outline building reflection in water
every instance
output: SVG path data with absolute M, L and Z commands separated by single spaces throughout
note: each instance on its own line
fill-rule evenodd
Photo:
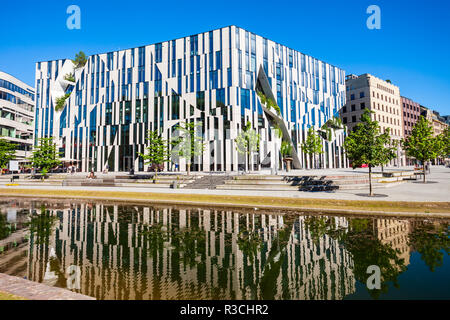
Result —
M 95 204 L 74 204 L 62 209 L 46 209 L 50 214 L 57 217 L 48 243 L 36 241 L 36 234 L 31 233 L 28 261 L 28 279 L 62 287 L 67 287 L 67 270 L 71 265 L 79 266 L 81 271 L 81 287 L 75 291 L 101 299 L 311 299 L 342 299 L 356 290 L 352 256 L 337 240 L 325 234 L 314 242 L 305 223 L 306 217 L 261 213 L 239 213 L 231 211 L 142 207 Z M 343 230 L 349 227 L 347 218 L 333 217 L 334 226 Z
M 382 244 L 387 244 L 393 249 L 397 251 L 397 257 L 404 260 L 404 266 L 408 266 L 410 262 L 410 251 L 409 236 L 411 229 L 410 221 L 406 220 L 386 219 L 377 219 L 375 222 L 376 227 L 375 230 L 376 237 L 380 240 Z

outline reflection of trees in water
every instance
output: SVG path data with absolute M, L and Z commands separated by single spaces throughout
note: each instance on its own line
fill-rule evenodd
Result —
M 29 261 L 39 260 L 41 263 L 42 272 L 38 274 L 38 278 L 34 279 L 39 282 L 47 281 L 46 276 L 48 272 L 55 272 L 57 278 L 55 285 L 61 287 L 65 287 L 65 280 L 63 272 L 61 270 L 60 262 L 58 258 L 49 254 L 49 246 L 52 241 L 52 236 L 55 230 L 55 225 L 58 220 L 55 210 L 48 210 L 45 205 L 41 205 L 40 210 L 31 210 L 29 216 L 29 220 L 26 224 L 29 229 L 29 240 L 30 246 Z M 30 263 L 29 268 L 29 274 L 33 267 L 33 263 Z
M 198 299 L 290 299 L 340 297 L 353 288 L 351 275 L 346 274 L 347 254 L 338 252 L 338 261 L 326 261 L 325 249 L 333 251 L 334 243 L 323 243 L 320 248 L 312 248 L 305 238 L 300 216 L 293 217 L 265 214 L 249 214 L 226 211 L 164 209 L 147 207 L 127 207 L 96 205 L 80 205 L 59 214 L 60 222 L 50 245 L 55 247 L 58 260 L 49 260 L 48 245 L 33 245 L 32 250 L 36 252 L 30 263 L 34 266 L 30 278 L 40 281 L 48 263 L 53 274 L 52 279 L 62 284 L 65 278 L 62 271 L 74 263 L 82 268 L 82 293 L 95 296 L 100 299 Z M 315 270 L 320 262 L 320 270 L 326 264 L 336 271 L 335 279 L 345 280 L 344 288 L 330 294 L 327 289 L 315 288 L 326 282 L 323 277 L 317 280 Z M 308 261 L 301 257 L 303 249 L 307 250 Z
M 448 255 L 450 251 L 450 237 L 449 231 L 450 226 L 449 223 L 442 223 L 438 224 L 430 222 L 421 222 L 415 224 L 415 227 L 409 237 L 409 243 L 421 256 L 421 258 L 432 272 L 434 272 L 435 268 L 443 266 L 443 260 L 445 252 Z
M 378 298 L 383 293 L 388 293 L 389 282 L 392 282 L 394 286 L 398 288 L 398 283 L 397 279 L 400 274 L 406 270 L 404 259 L 399 258 L 400 251 L 392 248 L 390 244 L 383 244 L 374 234 L 371 224 L 373 220 L 367 224 L 367 228 L 361 228 L 361 224 L 357 224 L 359 229 L 353 229 L 353 224 L 350 220 L 350 228 L 343 240 L 345 246 L 353 256 L 354 262 L 354 270 L 355 278 L 365 285 L 370 274 L 367 274 L 367 268 L 372 265 L 376 265 L 380 268 L 382 281 L 380 290 L 369 290 L 370 295 L 374 298 Z
M 266 261 L 264 265 L 263 273 L 260 279 L 261 293 L 261 297 L 257 297 L 260 299 L 267 300 L 271 300 L 275 299 L 275 296 L 278 278 L 280 275 L 282 267 L 287 261 L 287 247 L 289 243 L 292 230 L 295 220 L 294 216 L 284 216 L 284 225 L 282 229 L 278 230 L 278 233 L 276 237 L 273 241 L 273 246 L 269 253 Z M 283 290 L 283 299 L 291 299 L 290 292 L 286 290 Z
M 50 210 L 46 210 L 45 206 L 41 206 L 40 213 L 35 212 L 30 214 L 30 221 L 28 224 L 30 232 L 30 238 L 35 244 L 40 245 L 48 245 L 50 241 L 50 238 L 52 234 L 54 225 L 58 219 Z
M 240 230 L 237 241 L 239 248 L 243 254 L 248 259 L 251 264 L 253 263 L 263 242 L 259 233 L 254 233 L 248 230 Z
M 404 262 L 398 258 L 398 253 L 389 243 L 385 243 L 376 237 L 377 219 L 347 219 L 340 217 L 298 216 L 244 213 L 216 210 L 202 210 L 104 205 L 100 204 L 88 205 L 82 204 L 58 214 L 60 223 L 53 238 L 51 234 L 51 219 L 45 214 L 35 218 L 35 238 L 42 239 L 34 243 L 44 255 L 35 256 L 29 263 L 35 264 L 48 263 L 58 278 L 57 282 L 64 286 L 65 277 L 62 271 L 74 263 L 82 268 L 82 293 L 95 296 L 100 299 L 307 299 L 339 299 L 353 292 L 355 278 L 365 284 L 368 277 L 367 266 L 380 265 L 384 286 L 380 292 L 371 291 L 373 298 L 387 290 L 387 284 L 396 281 L 399 274 L 405 270 Z M 58 259 L 48 259 L 49 238 L 50 246 L 54 245 Z M 38 267 L 40 273 L 46 268 Z
M 387 293 L 389 287 L 388 283 L 392 282 L 395 287 L 398 287 L 397 277 L 406 270 L 404 259 L 399 258 L 400 251 L 392 248 L 388 243 L 384 244 L 375 236 L 374 229 L 375 219 L 359 219 L 357 218 L 349 219 L 349 228 L 337 228 L 333 217 L 317 217 L 309 216 L 306 224 L 315 242 L 326 234 L 338 240 L 352 255 L 354 263 L 353 271 L 356 279 L 365 285 L 370 274 L 367 274 L 367 268 L 372 265 L 376 265 L 380 267 L 382 279 L 381 290 L 368 290 L 370 294 L 373 298 L 378 298 L 381 293 Z
M 0 240 L 4 239 L 11 235 L 15 230 L 15 226 L 9 223 L 8 223 L 6 215 L 4 215 L 0 213 Z

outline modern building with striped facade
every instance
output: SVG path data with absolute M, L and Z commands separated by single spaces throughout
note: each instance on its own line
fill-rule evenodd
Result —
M 34 100 L 34 88 L 28 85 L 16 78 L 4 72 L 0 71 L 0 137 L 16 144 L 16 159 L 22 163 L 27 162 L 26 158 L 31 156 L 31 149 L 33 145 Z
M 174 137 L 177 125 L 183 122 L 201 123 L 197 131 L 206 146 L 203 155 L 192 159 L 192 171 L 237 171 L 245 167 L 245 156 L 238 154 L 235 139 L 248 123 L 261 135 L 259 149 L 250 160 L 254 170 L 281 166 L 279 150 L 283 139 L 293 145 L 293 168 L 308 168 L 308 157 L 302 152 L 301 144 L 309 127 L 320 128 L 328 119 L 339 115 L 339 111 L 345 103 L 345 71 L 329 64 L 235 26 L 230 26 L 200 34 L 145 46 L 90 56 L 83 68 L 75 69 L 71 60 L 58 60 L 36 63 L 36 138 L 54 136 L 64 159 L 76 160 L 81 171 L 101 171 L 108 165 L 110 171 L 127 171 L 132 167 L 137 171 L 146 171 L 148 167 L 139 155 L 145 151 L 147 130 L 158 130 L 167 141 Z M 343 148 L 344 130 L 337 130 L 329 141 L 323 140 L 324 152 L 322 159 L 323 167 L 330 168 L 347 166 Z M 281 110 L 279 115 L 270 111 L 262 104 L 257 91 L 274 100 Z M 186 160 L 173 158 L 164 168 L 169 171 L 176 167 L 181 171 L 186 170 Z M 69 96 L 62 110 L 55 111 L 57 98 Z M 274 127 L 282 128 L 282 139 L 275 134 Z

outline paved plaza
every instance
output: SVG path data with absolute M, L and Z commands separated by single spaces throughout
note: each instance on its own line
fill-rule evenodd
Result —
M 416 181 L 409 181 L 389 187 L 376 189 L 374 190 L 376 194 L 385 195 L 382 197 L 375 197 L 371 198 L 363 196 L 369 192 L 365 189 L 353 190 L 319 191 L 315 192 L 293 191 L 249 190 L 225 190 L 185 189 L 152 188 L 152 189 L 132 187 L 90 187 L 96 191 L 106 191 L 129 192 L 180 194 L 234 195 L 239 196 L 256 196 L 279 197 L 306 198 L 345 200 L 410 201 L 450 202 L 450 168 L 446 168 L 442 166 L 432 166 L 431 173 L 427 175 L 428 184 L 422 184 L 422 176 Z M 301 170 L 290 172 L 291 175 L 343 175 L 367 173 L 367 169 L 337 169 L 335 170 L 327 169 L 325 170 Z M 80 187 L 74 186 L 67 187 L 59 186 L 19 186 L 0 186 L 0 189 L 28 189 L 51 190 L 72 190 L 77 191 L 89 189 L 89 187 L 84 186 Z M 394 170 L 398 170 L 398 168 L 391 168 L 384 171 Z M 412 169 L 410 167 L 399 169 Z

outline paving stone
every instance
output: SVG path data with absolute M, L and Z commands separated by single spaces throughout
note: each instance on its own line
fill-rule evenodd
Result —
M 0 273 L 0 291 L 21 297 L 32 300 L 96 300 L 94 298 L 73 292 L 65 289 L 54 287 L 24 279 L 3 274 Z

